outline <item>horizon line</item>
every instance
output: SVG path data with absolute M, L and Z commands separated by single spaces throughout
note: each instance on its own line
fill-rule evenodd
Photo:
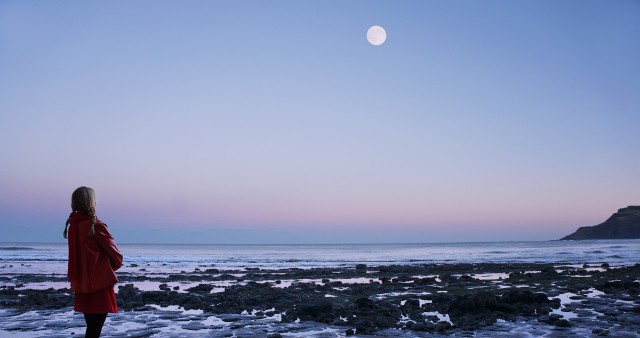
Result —
M 473 241 L 451 242 L 447 241 L 433 242 L 360 242 L 362 243 L 352 242 L 322 243 L 177 243 L 155 242 L 148 242 L 144 243 L 138 242 L 117 242 L 118 245 L 182 245 L 205 246 L 209 245 L 232 246 L 294 246 L 309 245 L 318 246 L 341 245 L 418 245 L 441 244 L 471 244 L 494 243 L 534 242 L 544 242 L 561 241 L 561 239 L 548 239 L 544 240 L 507 240 L 485 241 Z M 9 244 L 67 244 L 63 241 L 57 242 L 39 242 L 17 241 L 13 241 L 11 242 L 0 242 L 0 245 Z M 569 242 L 574 240 L 565 240 Z

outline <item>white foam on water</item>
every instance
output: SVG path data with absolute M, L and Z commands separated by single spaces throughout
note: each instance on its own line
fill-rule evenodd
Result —
M 483 273 L 479 274 L 473 274 L 472 277 L 481 280 L 497 281 L 501 279 L 506 279 L 510 276 L 509 275 L 508 273 Z
M 148 306 L 162 311 L 178 311 L 184 313 L 182 314 L 191 315 L 199 315 L 203 314 L 203 310 L 186 310 L 183 308 L 176 305 L 170 305 L 166 307 L 163 307 L 159 305 L 153 304 L 148 304 Z
M 439 321 L 443 321 L 448 322 L 453 325 L 450 318 L 448 314 L 441 314 L 440 312 L 436 311 L 434 312 L 423 312 L 422 314 L 425 318 L 428 316 L 437 316 Z
M 425 304 L 428 304 L 432 303 L 432 300 L 427 300 L 419 299 L 419 307 L 421 307 Z
M 50 288 L 56 289 L 60 289 L 69 288 L 70 286 L 69 282 L 41 282 L 37 283 L 25 283 L 20 287 L 15 287 L 16 284 L 12 285 L 14 286 L 16 290 L 24 290 L 28 289 L 39 290 L 46 290 Z
M 405 324 L 410 321 L 412 321 L 409 316 L 405 316 L 405 315 L 401 313 L 401 317 L 399 321 L 398 320 L 398 324 Z
M 14 331 L 8 331 L 0 330 L 0 337 L 6 337 L 27 338 L 32 338 L 46 336 L 46 335 L 42 334 L 47 331 L 43 331 L 30 332 Z
M 4 317 L 2 322 L 0 322 L 0 337 L 45 337 L 53 335 L 60 336 L 71 336 L 73 333 L 84 332 L 84 321 L 81 314 L 70 311 L 53 310 L 53 311 L 42 310 L 30 311 L 20 314 L 8 317 Z M 74 321 L 67 328 L 54 330 L 47 328 L 47 324 L 59 322 L 69 322 L 72 319 L 79 319 Z M 12 330 L 11 327 L 22 322 L 29 323 L 30 331 Z
M 202 323 L 203 325 L 210 326 L 228 326 L 231 324 L 224 321 L 218 317 L 216 316 L 210 316 L 206 318 L 208 319 L 203 320 Z
M 284 288 L 289 287 L 295 283 L 313 283 L 317 285 L 322 285 L 322 279 L 297 279 L 293 280 L 280 280 L 280 284 L 276 284 L 272 286 L 278 288 Z
M 381 299 L 389 297 L 393 297 L 411 295 L 420 296 L 429 295 L 433 293 L 427 292 L 422 292 L 418 293 L 410 292 L 391 292 L 389 293 L 385 293 L 376 295 L 375 298 L 377 299 Z
M 331 279 L 331 283 L 336 281 L 341 282 L 344 284 L 366 284 L 371 283 L 371 280 L 375 281 L 378 279 L 376 278 L 366 278 L 361 277 L 357 278 L 353 278 L 337 279 Z
M 432 303 L 432 300 L 428 300 L 418 299 L 419 303 L 419 307 L 421 307 L 425 304 L 429 304 Z M 404 306 L 406 304 L 407 300 L 402 300 L 400 303 L 401 306 Z
M 529 285 L 499 285 L 498 288 L 503 289 L 516 287 L 514 288 L 528 288 L 531 286 Z
M 281 322 L 282 320 L 282 316 L 286 314 L 286 312 L 282 312 L 284 313 L 277 313 L 270 317 L 264 319 L 270 319 L 277 322 Z
M 275 311 L 275 308 L 269 308 L 271 309 L 262 310 L 256 309 L 252 309 L 252 311 L 250 313 L 246 310 L 245 310 L 240 314 L 253 315 L 251 316 L 256 316 L 258 312 L 266 312 Z
M 125 333 L 136 330 L 146 329 L 148 325 L 131 321 L 118 321 L 112 323 L 108 316 L 105 322 L 105 328 L 109 328 L 109 335 L 116 333 L 120 334 L 121 333 Z

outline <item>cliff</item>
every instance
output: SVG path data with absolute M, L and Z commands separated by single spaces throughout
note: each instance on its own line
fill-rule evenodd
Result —
M 560 240 L 577 240 L 600 239 L 640 239 L 640 206 L 631 206 L 620 209 L 604 222 L 594 226 L 590 226 L 580 227 L 577 231 L 570 235 L 564 237 Z

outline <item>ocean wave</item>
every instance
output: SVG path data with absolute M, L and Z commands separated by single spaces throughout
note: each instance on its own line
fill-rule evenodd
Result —
M 0 251 L 30 251 L 39 250 L 34 248 L 29 247 L 0 247 Z
M 6 261 L 25 262 L 66 262 L 68 258 L 30 258 L 20 257 L 18 258 L 8 258 L 2 259 Z

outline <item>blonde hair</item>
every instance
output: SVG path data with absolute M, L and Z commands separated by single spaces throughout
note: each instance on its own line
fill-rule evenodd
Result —
M 89 236 L 93 236 L 95 233 L 95 226 L 97 218 L 95 210 L 96 206 L 96 196 L 94 191 L 92 188 L 81 186 L 75 190 L 72 194 L 71 201 L 71 208 L 72 210 L 65 224 L 65 228 L 63 233 L 63 237 L 67 239 L 68 228 L 71 218 L 74 213 L 78 211 L 82 211 L 88 214 L 91 219 L 91 226 L 89 230 Z

